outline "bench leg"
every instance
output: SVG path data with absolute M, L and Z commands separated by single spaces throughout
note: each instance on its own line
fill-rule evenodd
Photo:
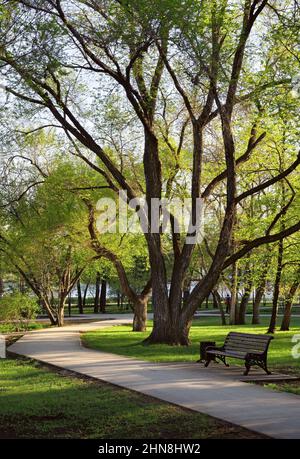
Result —
M 263 362 L 261 366 L 261 368 L 265 371 L 267 375 L 271 375 L 272 373 L 268 370 L 267 363 L 265 362 Z
M 245 369 L 244 375 L 247 376 L 250 370 L 251 366 L 252 365 L 256 365 L 263 369 L 268 375 L 269 375 L 273 374 L 268 370 L 267 365 L 268 364 L 264 361 L 259 360 L 251 361 L 246 360 L 245 363 L 246 371 Z
M 206 360 L 206 361 L 204 366 L 207 367 L 208 367 L 211 361 L 211 359 L 210 359 Z
M 226 367 L 229 367 L 229 364 L 227 364 L 226 359 L 226 357 L 222 356 L 217 356 L 217 358 L 218 358 L 223 362 Z
M 250 370 L 251 366 L 249 362 L 247 361 L 245 361 L 245 366 L 246 368 L 244 372 L 244 376 L 247 376 Z

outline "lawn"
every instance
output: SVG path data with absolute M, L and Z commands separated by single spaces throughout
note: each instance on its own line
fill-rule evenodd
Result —
M 85 346 L 121 355 L 139 358 L 145 360 L 157 362 L 186 361 L 196 361 L 199 357 L 199 341 L 216 341 L 217 345 L 221 345 L 229 331 L 233 330 L 248 333 L 266 333 L 267 319 L 264 318 L 261 325 L 227 326 L 221 326 L 219 318 L 214 317 L 195 319 L 190 333 L 191 345 L 186 347 L 159 345 L 146 346 L 142 344 L 143 339 L 147 337 L 151 328 L 151 322 L 149 322 L 148 332 L 142 333 L 133 333 L 130 326 L 115 326 L 97 331 L 87 332 L 82 335 L 82 341 Z M 271 342 L 268 355 L 268 361 L 271 369 L 288 369 L 296 372 L 300 370 L 300 359 L 294 359 L 291 353 L 292 347 L 296 344 L 291 341 L 294 334 L 300 333 L 300 318 L 293 319 L 292 328 L 287 332 L 277 332 L 274 336 L 274 340 Z M 235 364 L 244 365 L 243 361 L 234 360 Z
M 194 412 L 130 391 L 98 381 L 76 377 L 64 372 L 47 368 L 36 362 L 26 360 L 0 359 L 0 438 L 79 438 L 83 439 L 162 438 L 193 438 L 197 439 L 208 438 L 260 438 L 261 436 L 202 414 Z
M 0 333 L 8 334 L 10 333 L 26 331 L 36 330 L 44 328 L 49 327 L 49 323 L 31 322 L 26 325 L 27 324 L 13 323 L 0 323 Z

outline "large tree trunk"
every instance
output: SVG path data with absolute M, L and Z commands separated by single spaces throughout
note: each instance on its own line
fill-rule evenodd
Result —
M 107 288 L 107 281 L 103 279 L 101 283 L 101 287 L 100 302 L 100 312 L 102 313 L 106 313 L 106 306 Z
M 269 327 L 267 333 L 273 334 L 275 331 L 278 312 L 278 303 L 280 291 L 280 286 L 282 270 L 283 253 L 284 251 L 283 240 L 282 238 L 279 242 L 278 246 L 277 265 L 274 287 L 272 306 L 272 310 L 270 322 Z
M 159 326 L 156 326 L 152 332 L 149 338 L 145 340 L 145 344 L 156 344 L 154 343 L 173 345 L 188 346 L 190 343 L 189 337 L 189 333 L 192 321 L 187 322 L 182 317 L 177 321 L 172 320 L 170 316 L 169 316 L 162 321 L 159 322 Z
M 134 302 L 133 307 L 134 312 L 133 327 L 133 331 L 136 332 L 142 332 L 146 331 L 147 323 L 147 308 L 148 298 L 140 298 Z
M 283 317 L 281 326 L 280 330 L 283 331 L 288 331 L 290 326 L 291 314 L 294 297 L 298 288 L 300 284 L 300 280 L 297 279 L 292 285 L 288 294 L 285 304 L 284 316 Z
M 83 308 L 83 301 L 82 296 L 81 285 L 80 278 L 77 282 L 77 290 L 78 302 L 78 306 L 79 314 L 83 314 L 84 313 Z

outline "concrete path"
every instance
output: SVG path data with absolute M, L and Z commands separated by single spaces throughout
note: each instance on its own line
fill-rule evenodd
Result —
M 12 352 L 30 357 L 73 371 L 90 376 L 170 402 L 197 411 L 208 414 L 269 436 L 276 438 L 300 438 L 300 397 L 292 394 L 280 393 L 244 382 L 239 381 L 235 371 L 231 375 L 229 370 L 220 371 L 220 366 L 206 369 L 200 364 L 192 363 L 172 363 L 156 364 L 98 351 L 87 349 L 81 346 L 79 332 L 102 328 L 115 324 L 122 324 L 130 322 L 130 316 L 122 314 L 114 318 L 99 322 L 69 325 L 61 329 L 54 328 L 30 332 L 8 349 Z

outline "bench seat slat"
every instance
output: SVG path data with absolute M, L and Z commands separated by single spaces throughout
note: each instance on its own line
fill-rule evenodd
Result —
M 270 340 L 271 337 L 268 335 L 259 334 L 249 333 L 232 332 L 228 332 L 230 333 L 226 336 L 236 336 L 245 339 L 249 337 L 249 338 L 253 338 L 255 337 L 257 339 Z
M 265 348 L 266 347 L 256 346 L 253 344 L 252 344 L 248 346 L 241 346 L 235 345 L 229 344 L 231 345 L 226 344 L 224 347 L 224 349 L 229 350 L 231 349 L 234 350 L 236 349 L 248 351 L 251 350 L 255 350 L 259 352 L 264 352 Z
M 257 339 L 253 337 L 251 338 L 244 338 L 236 336 L 228 336 L 226 339 L 226 341 L 243 342 L 252 342 L 250 341 L 261 342 L 259 343 L 264 344 L 270 340 L 268 339 Z

